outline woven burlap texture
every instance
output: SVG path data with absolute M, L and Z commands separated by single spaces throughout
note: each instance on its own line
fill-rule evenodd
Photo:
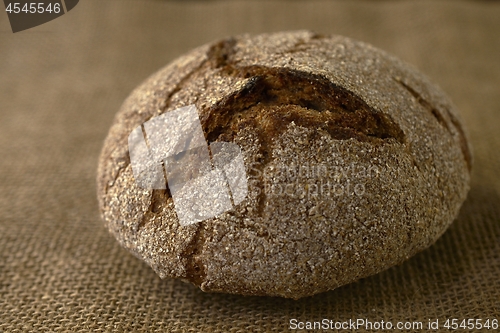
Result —
M 282 1 L 112 1 L 86 0 L 62 17 L 39 27 L 12 34 L 6 14 L 0 15 L 0 332 L 276 332 L 289 331 L 289 320 L 316 321 L 326 318 L 337 321 L 362 318 L 374 321 L 420 321 L 477 318 L 500 318 L 500 107 L 500 39 L 500 4 L 493 2 L 428 2 L 378 1 L 374 2 Z M 105 228 L 98 211 L 95 186 L 97 158 L 114 115 L 129 92 L 149 75 L 178 56 L 201 44 L 233 34 L 303 29 L 339 34 L 368 42 L 392 53 L 420 69 L 445 90 L 460 110 L 469 132 L 475 155 L 471 190 L 457 220 L 435 245 L 399 266 L 334 291 L 295 301 L 277 298 L 208 294 L 180 281 L 162 280 L 146 265 L 121 248 Z

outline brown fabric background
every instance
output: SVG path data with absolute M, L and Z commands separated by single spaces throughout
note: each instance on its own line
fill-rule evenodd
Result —
M 290 318 L 310 321 L 323 319 L 342 320 L 366 318 L 372 321 L 424 321 L 451 318 L 500 318 L 500 3 L 455 1 L 431 2 L 380 1 L 374 2 L 280 1 L 119 1 L 86 0 L 59 19 L 33 29 L 12 34 L 5 13 L 0 16 L 0 332 L 94 331 L 99 332 L 288 332 Z M 435 245 L 399 266 L 334 291 L 297 301 L 275 298 L 206 294 L 187 284 L 172 280 L 160 280 L 151 269 L 121 248 L 108 233 L 99 217 L 95 191 L 95 177 L 98 154 L 113 117 L 128 93 L 146 77 L 179 55 L 203 43 L 226 36 L 246 32 L 256 33 L 304 28 L 324 33 L 342 34 L 371 43 L 396 55 L 419 68 L 446 91 L 461 111 L 471 138 L 475 154 L 472 188 L 457 220 Z

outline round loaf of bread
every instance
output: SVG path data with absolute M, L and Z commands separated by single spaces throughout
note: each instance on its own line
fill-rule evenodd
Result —
M 435 242 L 456 217 L 469 189 L 471 151 L 456 109 L 442 91 L 416 70 L 373 46 L 340 36 L 327 36 L 304 31 L 230 38 L 203 46 L 179 58 L 150 77 L 127 98 L 117 115 L 105 141 L 99 162 L 97 182 L 100 211 L 110 231 L 126 249 L 149 264 L 161 277 L 179 278 L 199 286 L 203 291 L 299 298 L 330 290 L 376 273 L 400 263 Z M 174 192 L 169 186 L 145 188 L 138 183 L 134 173 L 129 146 L 131 133 L 151 120 L 187 106 L 195 107 L 207 146 L 215 142 L 236 144 L 239 149 L 244 185 L 243 197 L 236 200 L 234 192 L 228 209 L 190 224 L 181 223 Z M 211 184 L 201 182 L 197 185 L 210 196 Z

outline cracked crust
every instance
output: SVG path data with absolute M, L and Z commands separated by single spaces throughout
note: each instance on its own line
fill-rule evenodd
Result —
M 118 113 L 107 137 L 100 157 L 97 180 L 100 209 L 109 229 L 124 247 L 146 262 L 162 277 L 174 277 L 189 281 L 205 291 L 298 298 L 329 290 L 373 274 L 399 263 L 432 244 L 452 222 L 467 194 L 472 157 L 465 133 L 453 105 L 441 91 L 415 70 L 372 46 L 340 36 L 326 36 L 308 32 L 291 32 L 231 38 L 201 47 L 178 59 L 149 78 L 129 96 Z M 232 210 L 194 225 L 180 227 L 169 190 L 142 190 L 135 185 L 128 156 L 127 137 L 132 130 L 152 117 L 189 104 L 196 104 L 207 142 L 225 141 L 238 143 L 242 151 L 249 184 L 248 197 Z M 363 194 L 347 190 L 341 193 L 319 192 L 328 183 L 345 188 L 363 185 Z M 277 193 L 277 188 L 296 188 L 302 191 Z

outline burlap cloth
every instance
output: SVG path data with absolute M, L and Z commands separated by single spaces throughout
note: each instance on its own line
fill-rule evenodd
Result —
M 338 321 L 363 318 L 373 321 L 419 321 L 478 318 L 500 318 L 500 3 L 451 1 L 447 2 L 204 1 L 117 1 L 87 0 L 57 20 L 24 32 L 12 34 L 5 13 L 0 15 L 0 332 L 96 331 L 179 332 L 288 332 L 290 320 L 317 321 L 324 318 Z M 97 158 L 113 116 L 128 93 L 150 74 L 193 47 L 224 36 L 246 32 L 256 33 L 304 28 L 344 35 L 369 42 L 396 55 L 419 68 L 446 91 L 461 111 L 471 138 L 475 154 L 472 188 L 457 220 L 435 245 L 399 266 L 334 291 L 297 301 L 274 298 L 208 294 L 180 281 L 162 280 L 146 265 L 121 248 L 104 227 L 98 212 L 95 185 Z

